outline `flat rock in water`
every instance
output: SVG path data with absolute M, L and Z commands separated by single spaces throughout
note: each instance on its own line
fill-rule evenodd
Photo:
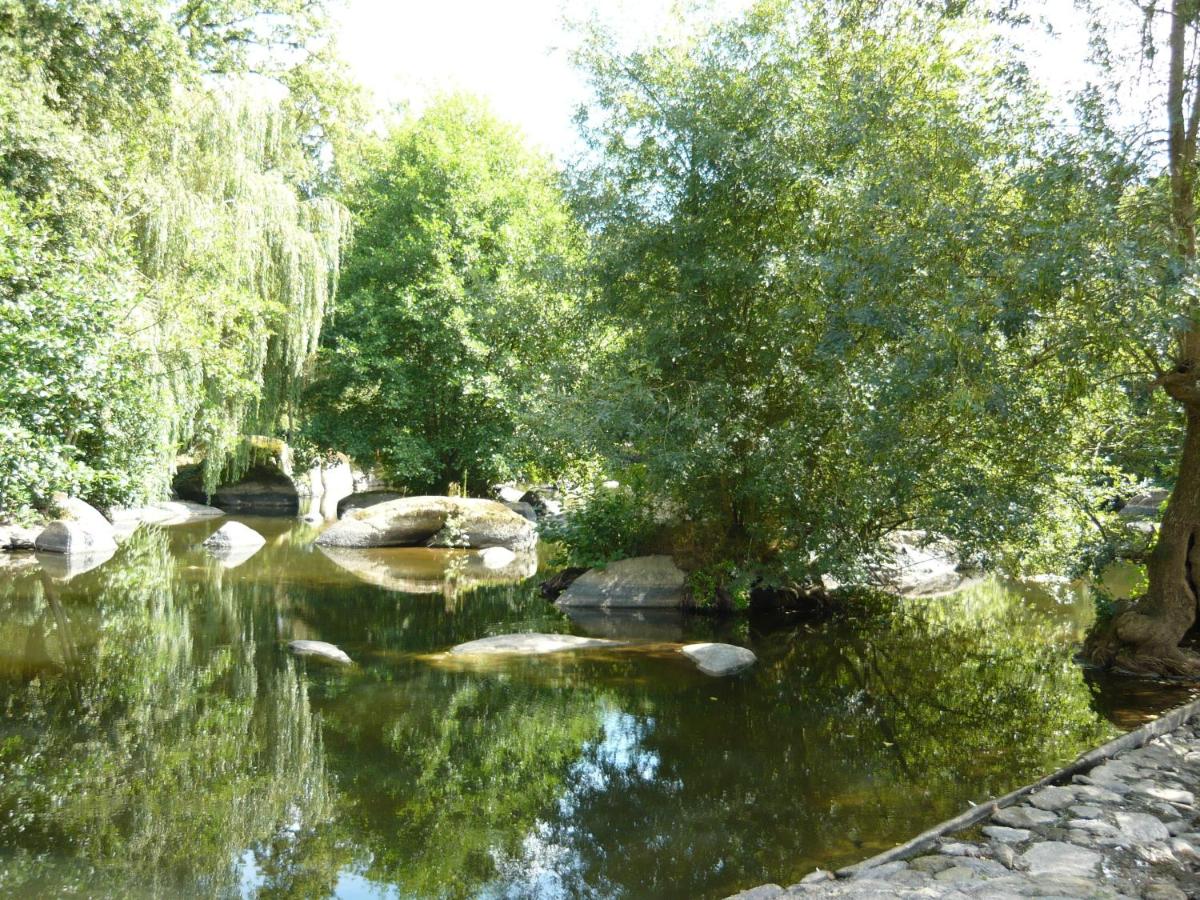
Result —
M 425 496 L 396 499 L 366 508 L 351 510 L 319 536 L 316 543 L 322 546 L 356 548 L 435 545 L 447 539 L 442 545 L 463 546 L 478 549 L 502 547 L 515 551 L 532 549 L 537 543 L 537 530 L 533 524 L 497 501 L 475 498 Z
M 696 663 L 701 672 L 714 676 L 730 675 L 754 665 L 758 659 L 754 653 L 746 648 L 720 643 L 697 643 L 683 646 L 680 652 Z
M 620 560 L 609 564 L 604 569 L 592 569 L 577 578 L 558 598 L 557 603 L 561 608 L 580 607 L 621 608 L 679 608 L 683 602 L 686 577 L 669 556 L 657 555 Z
M 574 650 L 621 646 L 621 642 L 609 640 L 558 634 L 527 633 L 501 635 L 480 639 L 455 646 L 449 652 L 455 655 L 539 655 Z
M 222 509 L 197 502 L 182 500 L 173 500 L 149 504 L 141 507 L 123 508 L 113 508 L 110 512 L 115 526 L 119 529 L 130 530 L 140 524 L 165 525 L 182 524 L 226 515 Z
M 231 521 L 224 524 L 207 538 L 203 543 L 206 548 L 215 553 L 237 549 L 260 548 L 265 542 L 265 538 L 257 532 L 240 522 Z
M 291 652 L 298 656 L 317 659 L 344 665 L 351 664 L 351 660 L 346 653 L 335 645 L 323 641 L 305 640 L 293 640 L 288 645 Z

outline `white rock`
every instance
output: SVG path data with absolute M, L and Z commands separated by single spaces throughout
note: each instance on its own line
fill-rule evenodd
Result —
M 723 676 L 732 674 L 754 665 L 758 659 L 754 653 L 746 648 L 720 643 L 697 643 L 685 645 L 680 651 L 695 663 L 702 673 L 713 676 Z
M 344 665 L 352 663 L 348 655 L 335 645 L 323 641 L 303 640 L 294 640 L 289 643 L 289 648 L 294 655 L 321 660 Z
M 500 635 L 476 640 L 455 646 L 449 652 L 454 655 L 539 655 L 574 650 L 621 646 L 621 642 L 603 639 L 589 638 L 559 634 L 524 633 Z
M 495 497 L 500 501 L 507 504 L 512 503 L 519 503 L 526 492 L 510 485 L 499 485 L 494 488 Z
M 516 560 L 517 556 L 513 551 L 503 547 L 491 547 L 481 551 L 479 555 L 482 563 L 484 567 L 490 570 L 495 570 L 502 569 L 509 565 Z
M 1101 860 L 1101 855 L 1094 851 L 1063 842 L 1048 841 L 1036 844 L 1020 856 L 1017 861 L 1019 866 L 1028 871 L 1032 877 L 1059 876 L 1088 877 L 1094 875 Z
M 254 530 L 237 521 L 231 521 L 224 524 L 207 538 L 202 544 L 214 553 L 231 550 L 235 548 L 260 548 L 265 542 L 265 538 Z

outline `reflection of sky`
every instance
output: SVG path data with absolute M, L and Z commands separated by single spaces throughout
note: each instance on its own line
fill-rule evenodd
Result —
M 401 895 L 395 886 L 382 884 L 370 880 L 350 870 L 343 870 L 339 875 L 332 896 L 346 900 L 399 900 Z M 254 897 L 266 884 L 266 879 L 256 861 L 253 851 L 247 850 L 240 859 L 238 864 L 241 893 L 243 897 Z
M 645 747 L 644 740 L 654 729 L 654 718 L 636 716 L 614 708 L 606 708 L 599 713 L 603 737 L 597 742 L 584 744 L 580 757 L 572 766 L 567 776 L 567 789 L 558 802 L 558 813 L 555 821 L 539 821 L 524 839 L 521 857 L 513 859 L 498 858 L 496 862 L 500 877 L 481 895 L 489 898 L 508 897 L 556 898 L 569 896 L 605 896 L 613 892 L 594 886 L 583 887 L 584 862 L 578 846 L 590 837 L 580 831 L 575 817 L 580 805 L 588 796 L 612 790 L 621 790 L 630 782 L 655 780 L 662 760 L 658 753 Z M 680 784 L 663 786 L 669 790 L 682 789 Z

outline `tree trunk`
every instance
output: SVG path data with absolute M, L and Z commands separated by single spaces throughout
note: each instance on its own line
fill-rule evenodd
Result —
M 1142 674 L 1200 676 L 1200 656 L 1179 646 L 1180 642 L 1195 622 L 1200 591 L 1200 405 L 1186 404 L 1187 430 L 1176 486 L 1169 500 L 1157 541 L 1148 564 L 1149 592 L 1135 603 L 1120 605 L 1111 620 L 1097 628 L 1089 639 L 1085 654 L 1096 663 Z

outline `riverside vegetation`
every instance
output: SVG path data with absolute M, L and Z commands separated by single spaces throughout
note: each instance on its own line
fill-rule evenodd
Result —
M 1116 125 L 1103 85 L 1080 95 L 1069 125 L 1028 77 L 1013 40 L 995 21 L 1019 18 L 1009 5 L 955 4 L 932 16 L 922 2 L 761 2 L 731 21 L 708 21 L 632 51 L 598 28 L 583 29 L 577 59 L 594 92 L 580 119 L 588 150 L 562 175 L 474 99 L 450 96 L 370 137 L 365 101 L 340 70 L 322 3 L 197 0 L 184 5 L 8 2 L 0 10 L 4 62 L 0 194 L 3 378 L 0 510 L 27 518 L 61 489 L 104 505 L 161 499 L 180 451 L 201 460 L 208 492 L 250 465 L 252 436 L 286 439 L 309 456 L 344 451 L 404 491 L 439 492 L 455 481 L 476 492 L 503 478 L 593 480 L 605 473 L 632 485 L 562 532 L 570 562 L 598 562 L 666 545 L 687 565 L 700 602 L 743 606 L 754 589 L 806 589 L 823 576 L 856 577 L 896 528 L 920 529 L 952 538 L 966 554 L 1014 568 L 1105 560 L 1120 533 L 1109 513 L 1136 482 L 1173 479 L 1187 421 L 1151 383 L 1188 405 L 1192 199 L 1196 128 L 1183 117 L 1198 75 L 1184 64 L 1196 17 L 1184 3 L 1166 37 L 1170 147 L 1166 161 Z M 1146 602 L 1117 614 L 1091 645 L 1098 660 L 1172 672 L 1190 670 L 1191 656 L 1175 648 L 1191 621 L 1187 526 L 1169 526 L 1157 544 Z M 1191 522 L 1179 490 L 1166 521 Z M 1143 26 L 1147 54 L 1162 36 L 1151 15 Z
M 965 558 L 1005 571 L 1100 567 L 1126 539 L 1114 512 L 1140 484 L 1174 484 L 1138 603 L 1105 608 L 1086 650 L 1094 662 L 1152 673 L 1196 675 L 1197 656 L 1179 646 L 1195 619 L 1195 523 L 1200 520 L 1195 211 L 1200 72 L 1195 60 L 1200 11 L 1188 0 L 1117 13 L 1093 3 L 1099 77 L 1064 111 L 1028 74 L 1019 37 L 1036 10 L 1011 2 L 926 3 L 921 0 L 758 0 L 736 17 L 686 16 L 670 34 L 632 47 L 594 23 L 579 27 L 576 60 L 592 91 L 578 118 L 586 149 L 562 171 L 474 98 L 448 95 L 373 130 L 369 103 L 339 65 L 325 4 L 311 0 L 66 1 L 2 0 L 0 29 L 0 510 L 12 522 L 32 519 L 62 491 L 105 507 L 165 498 L 180 454 L 200 462 L 206 492 L 246 471 L 259 447 L 287 442 L 303 461 L 343 452 L 403 493 L 483 492 L 495 481 L 621 483 L 557 526 L 564 562 L 589 564 L 657 550 L 676 556 L 698 604 L 742 608 L 757 591 L 808 592 L 824 578 L 853 581 L 884 554 L 888 537 L 903 528 L 948 538 Z M 1142 124 L 1119 107 L 1124 45 L 1164 90 L 1165 105 Z
M 554 161 L 475 97 L 446 93 L 419 108 L 380 112 L 340 62 L 327 0 L 0 0 L 0 549 L 16 549 L 55 515 L 53 552 L 0 554 L 0 893 L 19 895 L 597 895 L 713 896 L 858 860 L 964 807 L 1048 771 L 1191 690 L 1122 674 L 1200 678 L 1193 637 L 1200 578 L 1200 312 L 1195 202 L 1200 131 L 1200 2 L 1086 0 L 1095 78 L 1072 97 L 1052 95 L 1031 75 L 1026 49 L 1042 5 L 1032 0 L 748 0 L 735 15 L 688 8 L 665 33 L 635 41 L 593 19 L 574 26 L 574 61 L 589 86 L 576 158 Z M 913 563 L 948 554 L 980 576 L 951 597 L 906 599 L 853 589 L 904 558 Z M 737 656 L 737 674 L 688 662 L 697 645 Z M 533 659 L 451 651 L 532 644 L 556 650 Z M 325 489 L 318 511 L 305 510 L 288 469 Z M 892 880 L 922 887 L 941 873 L 896 866 Z M 1192 831 L 1149 850 L 1193 858 Z M 277 517 L 224 518 L 212 501 L 239 515 L 269 501 Z M 643 607 L 610 618 L 633 581 Z M 685 616 L 680 606 L 757 615 Z M 559 570 L 539 591 L 529 580 L 542 567 Z

